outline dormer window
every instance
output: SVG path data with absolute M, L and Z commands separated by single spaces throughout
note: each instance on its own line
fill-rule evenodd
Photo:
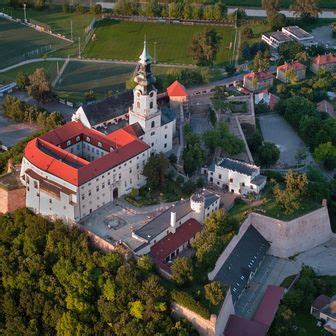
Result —
M 77 142 L 81 141 L 80 140 L 80 136 L 77 136 L 76 139 Z
M 139 91 L 136 93 L 137 97 L 140 97 L 140 92 Z
M 90 142 L 90 137 L 86 137 L 86 141 L 89 142 Z
M 150 94 L 150 97 L 153 97 L 154 93 L 153 90 Z
M 70 146 L 71 144 L 71 140 L 68 140 L 67 142 L 67 146 Z
M 102 143 L 100 142 L 98 142 L 98 147 L 102 147 Z

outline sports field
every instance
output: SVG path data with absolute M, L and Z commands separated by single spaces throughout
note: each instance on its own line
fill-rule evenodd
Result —
M 26 27 L 21 24 L 2 19 L 0 19 L 0 68 L 2 68 L 22 61 L 26 59 L 40 57 L 46 54 L 50 50 L 59 48 L 68 44 L 64 41 L 44 33 L 40 33 L 31 28 Z
M 0 84 L 4 84 L 9 83 L 15 81 L 18 72 L 22 71 L 23 72 L 29 75 L 33 73 L 37 68 L 44 68 L 44 69 L 48 76 L 51 81 L 56 77 L 57 71 L 57 64 L 58 62 L 58 67 L 60 70 L 64 62 L 60 61 L 56 62 L 57 61 L 44 61 L 40 62 L 37 62 L 24 65 L 5 72 L 6 73 L 0 73 Z
M 205 30 L 208 26 L 199 26 L 201 25 L 190 26 L 175 24 L 130 22 L 111 20 L 105 20 L 100 23 L 96 30 L 96 40 L 89 42 L 84 52 L 85 56 L 91 58 L 126 60 L 137 60 L 143 48 L 143 40 L 146 35 L 150 53 L 154 58 L 154 43 L 157 42 L 157 61 L 162 62 L 176 64 L 192 64 L 193 61 L 189 51 L 193 35 Z M 219 33 L 222 38 L 219 51 L 217 55 L 216 64 L 224 64 L 228 62 L 230 53 L 230 43 L 234 41 L 235 30 L 231 27 L 216 27 L 215 30 Z
M 57 84 L 55 89 L 60 96 L 69 98 L 75 100 L 83 100 L 86 91 L 93 90 L 98 99 L 105 97 L 110 93 L 123 92 L 126 88 L 126 81 L 130 80 L 134 75 L 135 65 L 120 65 L 114 64 L 92 63 L 76 61 L 72 61 L 67 66 L 60 80 Z M 153 66 L 153 71 L 156 76 L 163 75 L 173 68 Z

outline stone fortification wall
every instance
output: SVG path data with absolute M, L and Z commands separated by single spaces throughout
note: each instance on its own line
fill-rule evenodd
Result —
M 172 306 L 172 311 L 173 315 L 178 317 L 187 319 L 190 323 L 192 323 L 201 336 L 215 336 L 215 328 L 217 319 L 216 315 L 211 315 L 210 320 L 208 320 L 202 317 L 196 313 L 183 306 L 173 301 Z
M 235 311 L 232 298 L 231 291 L 232 290 L 228 290 L 224 301 L 218 316 L 215 328 L 215 336 L 222 336 L 224 332 L 225 327 L 229 318 L 231 314 L 235 314 Z
M 264 238 L 271 242 L 271 246 L 268 253 L 277 257 L 286 258 L 307 250 L 324 243 L 330 239 L 332 234 L 327 206 L 324 206 L 308 214 L 287 222 L 268 217 L 257 213 L 251 213 L 249 216 L 251 224 L 262 234 Z

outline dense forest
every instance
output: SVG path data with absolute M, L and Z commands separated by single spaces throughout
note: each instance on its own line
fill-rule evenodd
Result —
M 0 335 L 65 335 L 69 336 L 104 335 L 180 335 L 197 335 L 185 321 L 174 321 L 171 316 L 169 297 L 158 276 L 153 271 L 153 265 L 150 259 L 145 257 L 136 261 L 125 261 L 116 251 L 105 254 L 93 250 L 86 234 L 81 232 L 76 228 L 69 228 L 60 221 L 53 223 L 42 217 L 35 215 L 23 208 L 11 214 L 0 217 Z

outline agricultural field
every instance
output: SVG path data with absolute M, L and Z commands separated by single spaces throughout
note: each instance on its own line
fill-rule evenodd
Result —
M 125 60 L 137 60 L 142 50 L 144 37 L 146 37 L 150 53 L 154 58 L 154 43 L 157 42 L 157 61 L 162 62 L 176 64 L 192 64 L 193 62 L 189 49 L 193 35 L 205 30 L 208 26 L 188 26 L 175 24 L 130 22 L 114 20 L 106 20 L 99 23 L 96 32 L 96 40 L 89 42 L 84 52 L 84 57 L 93 58 Z M 230 55 L 230 43 L 234 41 L 235 30 L 231 27 L 217 27 L 215 28 L 222 38 L 219 51 L 217 57 L 216 64 L 224 64 L 228 62 Z
M 51 81 L 56 77 L 57 73 L 57 66 L 60 70 L 64 62 L 62 61 L 42 61 L 40 62 L 36 62 L 20 66 L 0 74 L 0 85 L 9 83 L 15 81 L 18 72 L 22 71 L 23 72 L 29 75 L 33 73 L 36 69 L 40 68 L 44 68 L 44 69 L 48 76 Z M 58 62 L 58 67 L 57 65 Z
M 41 57 L 45 55 L 48 51 L 66 46 L 67 43 L 64 41 L 44 33 L 40 33 L 31 28 L 26 27 L 21 24 L 2 19 L 0 19 L 0 39 L 1 43 L 0 52 L 1 68 L 20 62 L 26 59 Z

